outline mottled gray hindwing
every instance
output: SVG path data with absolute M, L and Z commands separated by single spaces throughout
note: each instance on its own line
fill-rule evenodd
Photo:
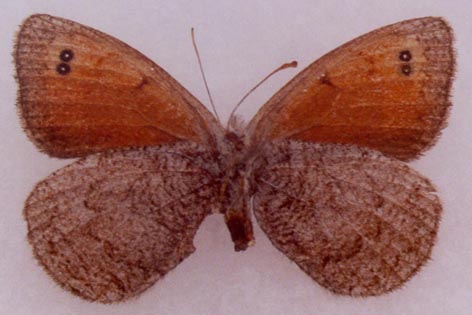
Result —
M 404 163 L 386 157 L 374 151 L 351 146 L 310 144 L 286 141 L 267 148 L 260 169 L 254 176 L 256 189 L 254 204 L 256 217 L 262 228 L 276 247 L 296 263 L 317 282 L 335 293 L 362 296 L 382 294 L 400 286 L 419 270 L 429 257 L 435 240 L 442 208 L 431 183 Z
M 128 150 L 92 155 L 59 170 L 37 185 L 27 200 L 24 212 L 28 225 L 28 236 L 36 257 L 56 282 L 77 295 L 87 299 L 106 303 L 122 300 L 138 294 L 150 286 L 194 251 L 193 238 L 201 222 L 213 206 L 216 187 L 215 179 L 207 170 L 211 164 L 210 155 L 196 145 L 188 143 L 184 144 Z

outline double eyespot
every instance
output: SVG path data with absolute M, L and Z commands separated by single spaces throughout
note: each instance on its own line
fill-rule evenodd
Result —
M 71 70 L 69 63 L 74 57 L 74 54 L 72 50 L 68 49 L 63 49 L 65 50 L 62 50 L 59 56 L 59 58 L 62 62 L 57 65 L 56 70 L 59 74 L 64 75 L 68 74 Z
M 404 75 L 409 76 L 412 72 L 412 68 L 409 62 L 412 58 L 412 55 L 410 51 L 408 50 L 403 50 L 399 53 L 399 57 L 398 55 L 400 61 L 404 62 L 401 66 L 401 71 Z

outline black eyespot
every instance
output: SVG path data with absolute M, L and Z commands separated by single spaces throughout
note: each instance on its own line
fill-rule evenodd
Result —
M 71 67 L 67 64 L 65 63 L 61 63 L 57 65 L 56 70 L 59 74 L 64 75 L 68 74 L 71 70 Z
M 408 50 L 404 50 L 399 53 L 399 58 L 401 61 L 405 61 L 406 62 L 411 60 L 412 58 L 411 52 Z
M 401 71 L 402 73 L 407 76 L 411 75 L 412 71 L 412 69 L 410 65 L 408 64 L 404 64 L 403 66 L 402 64 Z
M 74 56 L 74 55 L 73 51 L 69 49 L 64 49 L 60 54 L 60 59 L 64 62 L 68 62 L 72 60 Z

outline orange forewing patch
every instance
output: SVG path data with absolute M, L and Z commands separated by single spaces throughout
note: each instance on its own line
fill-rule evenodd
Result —
M 382 28 L 354 40 L 329 53 L 312 64 L 277 93 L 259 112 L 248 127 L 254 135 L 252 141 L 257 143 L 264 139 L 294 139 L 313 142 L 352 144 L 369 147 L 403 160 L 413 159 L 433 144 L 446 119 L 449 105 L 449 94 L 454 68 L 454 57 L 452 49 L 452 31 L 442 19 L 426 18 L 407 21 Z
M 40 149 L 53 156 L 64 157 L 80 156 L 113 148 L 153 145 L 164 143 L 171 143 L 182 140 L 189 140 L 199 143 L 215 143 L 215 136 L 221 132 L 221 128 L 213 117 L 201 104 L 162 69 L 144 56 L 127 45 L 100 32 L 70 21 L 43 15 L 35 15 L 26 20 L 19 34 L 15 55 L 20 86 L 19 109 L 29 136 Z M 71 55 L 65 60 L 61 59 L 61 54 L 71 51 Z

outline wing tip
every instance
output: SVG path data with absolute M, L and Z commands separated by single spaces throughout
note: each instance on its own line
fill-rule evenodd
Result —
M 435 17 L 429 16 L 431 17 L 418 18 L 418 20 L 427 19 L 431 19 L 435 21 L 441 30 L 446 32 L 448 39 L 447 44 L 448 54 L 451 58 L 449 68 L 446 70 L 448 75 L 444 90 L 446 91 L 444 106 L 444 110 L 442 114 L 442 119 L 437 129 L 433 138 L 415 154 L 402 160 L 406 162 L 413 161 L 420 158 L 428 151 L 435 146 L 442 134 L 442 132 L 448 125 L 448 121 L 453 103 L 452 104 L 453 84 L 456 76 L 457 68 L 457 51 L 455 48 L 456 38 L 452 27 L 449 21 L 445 18 L 440 16 Z

